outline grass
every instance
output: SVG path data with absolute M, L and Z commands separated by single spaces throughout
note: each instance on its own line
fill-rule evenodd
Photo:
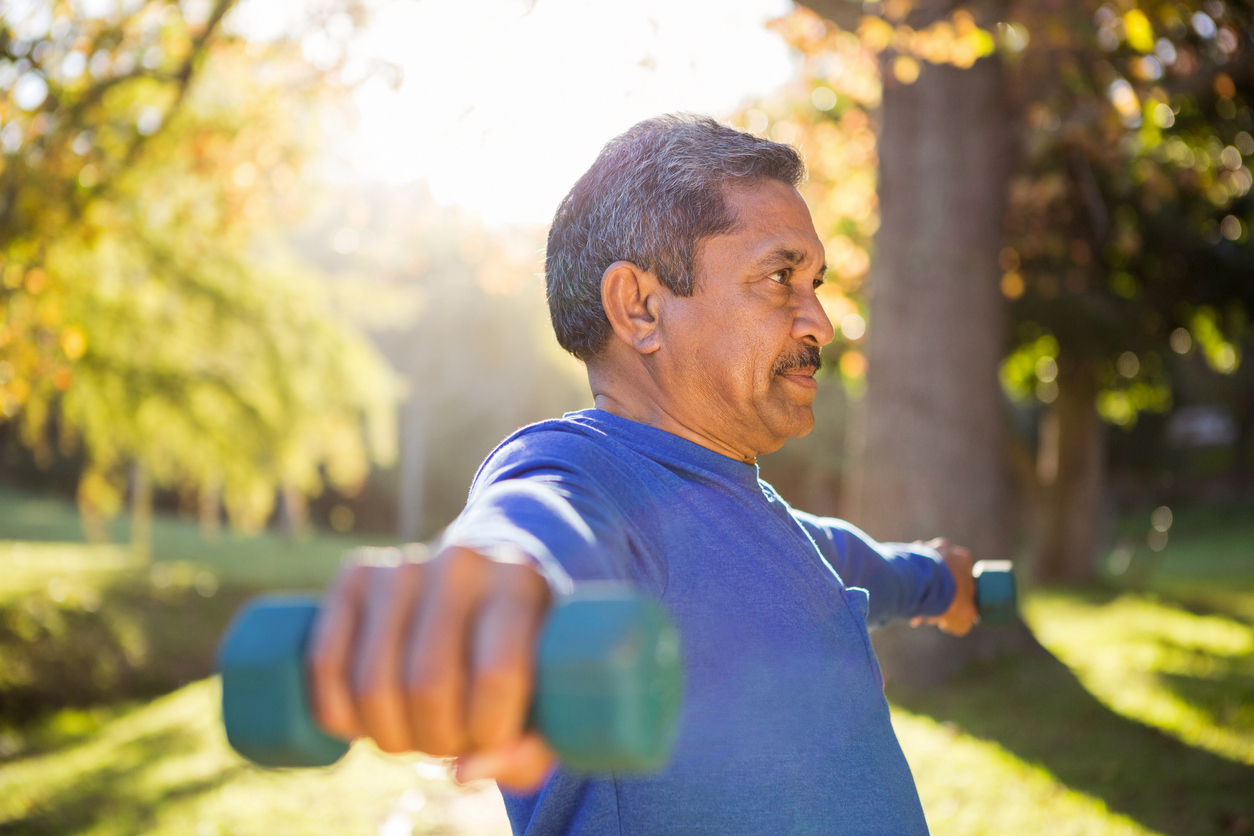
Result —
M 321 588 L 334 576 L 346 551 L 355 546 L 380 542 L 379 538 L 321 532 L 306 541 L 298 542 L 269 533 L 246 537 L 224 532 L 216 544 L 206 542 L 194 524 L 176 517 L 158 515 L 153 523 L 152 550 L 154 564 L 188 564 L 213 573 L 220 581 L 261 588 L 294 587 Z M 0 541 L 27 541 L 61 543 L 83 543 L 84 539 L 74 505 L 58 499 L 25 495 L 0 488 Z M 125 544 L 129 538 L 129 525 L 124 517 L 112 525 L 113 541 Z M 126 552 L 125 546 L 113 546 L 81 555 L 115 555 Z M 0 576 L 0 595 L 7 584 Z
M 330 833 L 395 835 L 417 832 L 500 833 L 504 825 L 504 810 L 491 785 L 461 788 L 449 781 L 443 764 L 419 759 L 384 757 L 366 745 L 357 745 L 341 762 L 327 769 L 280 772 L 254 768 L 230 751 L 217 718 L 218 684 L 215 678 L 201 681 L 104 721 L 91 735 L 44 756 L 11 761 L 0 768 L 0 834 L 90 834 L 94 836 L 158 836 L 276 834 L 299 836 Z
M 332 575 L 351 538 L 321 536 L 301 546 L 270 536 L 205 545 L 190 522 L 158 520 L 152 565 L 137 565 L 123 547 L 82 544 L 71 506 L 0 492 L 0 601 L 0 834 L 379 834 L 507 832 L 494 789 L 458 789 L 435 762 L 385 757 L 361 744 L 333 769 L 271 772 L 254 769 L 228 750 L 217 720 L 217 683 L 207 669 L 214 639 L 237 602 L 261 587 L 321 585 Z M 1035 591 L 1024 602 L 1024 615 L 1042 647 L 970 672 L 945 687 L 916 692 L 889 690 L 895 726 L 914 773 L 935 836 L 1067 834 L 1254 835 L 1254 524 L 1239 514 L 1178 512 L 1165 552 L 1137 551 L 1120 589 Z
M 1182 700 L 1164 673 L 1181 670 L 1172 654 L 1148 657 L 1141 643 L 1168 636 L 1171 644 L 1230 648 L 1248 628 L 1237 620 L 1195 615 L 1163 602 L 1126 594 L 1112 601 L 1063 593 L 1037 593 L 1026 602 L 1026 617 L 1045 647 L 1002 661 L 928 692 L 889 692 L 906 721 L 897 727 L 937 834 L 1030 833 L 1155 833 L 1182 836 L 1247 832 L 1254 819 L 1254 752 L 1246 745 L 1254 728 L 1245 713 Z M 1155 638 L 1142 639 L 1128 610 L 1159 625 Z M 1240 699 L 1241 680 L 1219 682 L 1225 705 Z M 937 727 L 950 730 L 953 745 L 942 749 L 934 743 Z M 1094 671 L 1104 678 L 1099 688 L 1092 678 Z M 951 755 L 966 762 L 960 767 L 949 760 Z

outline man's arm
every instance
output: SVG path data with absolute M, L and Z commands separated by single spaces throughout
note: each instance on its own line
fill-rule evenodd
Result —
M 866 588 L 869 594 L 868 622 L 872 625 L 881 625 L 897 620 L 909 619 L 912 624 L 929 623 L 956 635 L 966 634 L 975 622 L 974 581 L 971 575 L 973 561 L 969 551 L 942 540 L 934 540 L 927 544 L 878 543 L 854 526 L 844 521 L 793 511 L 794 515 L 814 539 L 824 556 L 847 586 Z
M 569 591 L 572 580 L 629 578 L 627 531 L 614 507 L 577 471 L 541 463 L 537 469 L 515 468 L 476 484 L 466 508 L 434 559 L 383 566 L 349 565 L 329 595 L 314 628 L 307 657 L 313 714 L 325 731 L 345 739 L 369 736 L 386 752 L 420 751 L 439 757 L 458 757 L 458 779 L 494 778 L 509 789 L 530 790 L 542 783 L 556 759 L 539 735 L 524 731 L 534 685 L 534 646 L 553 593 Z

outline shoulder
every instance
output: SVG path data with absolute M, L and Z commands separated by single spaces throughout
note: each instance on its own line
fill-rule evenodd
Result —
M 596 482 L 631 470 L 627 459 L 632 452 L 593 424 L 574 415 L 543 421 L 519 429 L 502 441 L 486 458 L 475 477 L 472 489 L 505 479 L 516 478 L 538 473 L 566 474 L 591 478 Z
M 870 538 L 854 525 L 844 520 L 833 517 L 824 517 L 800 510 L 788 505 L 774 488 L 765 482 L 760 480 L 763 489 L 787 507 L 790 514 L 796 521 L 815 541 L 818 546 L 826 553 L 828 547 L 834 548 L 839 555 L 845 553 L 849 540 L 870 543 Z

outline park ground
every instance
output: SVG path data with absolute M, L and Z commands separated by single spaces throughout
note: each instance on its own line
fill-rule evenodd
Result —
M 333 769 L 268 773 L 249 766 L 228 749 L 216 715 L 217 681 L 210 673 L 215 640 L 236 605 L 262 589 L 320 587 L 355 540 L 323 534 L 299 544 L 267 536 L 205 543 L 190 521 L 157 519 L 152 562 L 137 563 L 123 546 L 84 544 L 72 505 L 52 499 L 0 491 L 0 834 L 377 834 L 381 836 L 508 832 L 493 785 L 456 787 L 439 761 L 386 757 L 361 744 Z M 1091 588 L 1031 590 L 1023 600 L 1023 616 L 1044 649 L 984 664 L 940 688 L 912 692 L 889 686 L 895 726 L 916 777 L 931 828 L 937 836 L 988 834 L 1027 836 L 1254 834 L 1254 508 L 1177 510 L 1168 546 L 1157 554 L 1142 546 L 1115 561 L 1120 573 Z M 1149 515 L 1122 520 L 1122 533 L 1143 543 Z

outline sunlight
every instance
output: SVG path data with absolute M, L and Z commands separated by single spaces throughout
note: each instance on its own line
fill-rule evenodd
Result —
M 703 0 L 681 4 L 652 0 L 628 4 L 599 0 L 403 0 L 382 7 L 350 53 L 356 60 L 388 60 L 403 69 L 403 81 L 396 90 L 381 76 L 367 81 L 355 96 L 361 118 L 343 150 L 360 175 L 396 184 L 426 178 L 436 199 L 470 208 L 492 223 L 546 223 L 558 202 L 607 140 L 644 117 L 676 110 L 703 112 L 721 117 L 749 99 L 766 94 L 788 81 L 795 69 L 784 41 L 762 24 L 789 11 L 788 0 Z

